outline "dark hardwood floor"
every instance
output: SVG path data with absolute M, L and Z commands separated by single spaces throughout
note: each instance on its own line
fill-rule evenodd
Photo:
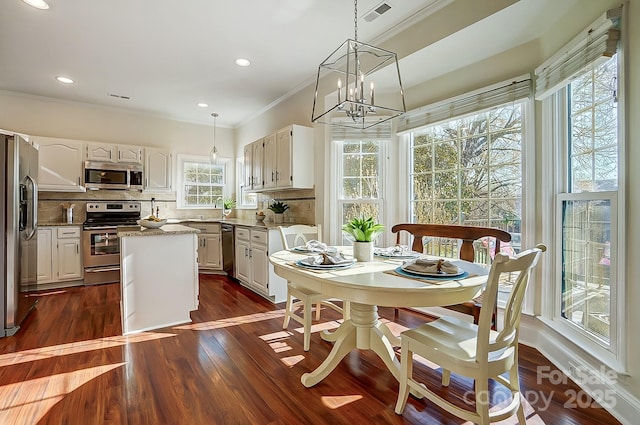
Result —
M 462 424 L 466 422 L 449 415 L 433 405 L 411 397 L 403 416 L 394 414 L 398 384 L 379 358 L 369 352 L 353 350 L 322 383 L 307 389 L 300 382 L 300 377 L 320 364 L 331 348 L 331 344 L 321 340 L 318 332 L 313 333 L 310 352 L 302 350 L 302 335 L 292 323 L 287 331 L 282 330 L 283 305 L 274 305 L 226 278 L 201 275 L 199 310 L 192 313 L 193 323 L 125 337 L 120 335 L 119 284 L 114 284 L 49 291 L 37 295 L 40 302 L 17 335 L 0 339 L 0 424 L 191 424 Z M 547 382 L 537 383 L 536 366 L 543 365 L 553 366 L 536 350 L 522 346 L 520 357 L 522 390 L 532 407 L 526 409 L 528 424 L 618 424 L 616 420 L 594 403 L 592 407 L 570 408 L 564 404 L 571 402 L 569 390 L 580 391 L 570 380 L 566 386 L 554 386 Z M 464 405 L 473 381 L 452 376 L 451 387 L 440 390 Z M 395 333 L 428 320 L 425 316 L 402 309 L 392 328 Z M 440 372 L 420 363 L 414 369 L 435 388 L 439 386 Z M 506 393 L 496 385 L 493 401 L 500 402 Z M 393 318 L 393 309 L 381 308 L 381 317 Z M 323 318 L 340 319 L 334 311 L 323 311 Z M 321 325 L 334 328 L 338 322 L 322 320 Z M 515 417 L 506 423 L 517 423 Z

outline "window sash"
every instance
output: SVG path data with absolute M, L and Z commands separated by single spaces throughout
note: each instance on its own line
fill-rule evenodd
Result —
M 212 165 L 216 168 L 208 172 L 210 182 L 187 181 L 186 174 L 186 169 L 195 165 L 196 170 L 200 164 L 210 166 L 209 157 L 189 155 L 178 155 L 178 173 L 177 200 L 178 208 L 191 209 L 208 209 L 216 207 L 216 201 L 219 208 L 221 205 L 221 200 L 225 197 L 225 193 L 227 165 L 225 161 L 218 165 Z M 201 204 L 197 202 L 201 197 L 209 197 L 210 202 Z M 208 187 L 213 194 L 199 194 L 200 190 L 206 190 Z M 189 186 L 197 189 L 196 194 L 188 193 Z M 196 204 L 188 201 L 187 197 L 196 197 Z M 212 178 L 218 179 L 219 183 L 211 183 Z

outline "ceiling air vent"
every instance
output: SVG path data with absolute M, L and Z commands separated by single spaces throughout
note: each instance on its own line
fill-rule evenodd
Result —
M 122 95 L 114 94 L 109 94 L 110 97 L 118 98 L 121 99 L 130 100 L 130 98 L 131 97 Z
M 370 11 L 366 14 L 365 13 L 364 19 L 366 22 L 370 22 L 376 19 L 381 15 L 385 13 L 392 8 L 391 7 L 388 3 L 383 2 Z

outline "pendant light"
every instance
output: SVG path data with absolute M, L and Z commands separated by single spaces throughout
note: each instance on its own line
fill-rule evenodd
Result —
M 210 163 L 216 165 L 218 164 L 218 152 L 215 141 L 216 137 L 216 118 L 220 115 L 217 113 L 212 113 L 211 115 L 213 118 L 213 146 L 210 152 Z
M 358 24 L 357 0 L 354 0 L 354 39 L 348 39 L 319 65 L 312 114 L 312 122 L 362 129 L 365 129 L 389 120 L 406 112 L 404 96 L 396 53 L 373 46 L 358 41 Z M 379 80 L 374 84 L 374 77 Z

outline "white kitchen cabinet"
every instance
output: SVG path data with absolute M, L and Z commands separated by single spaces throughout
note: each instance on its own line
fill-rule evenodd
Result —
M 296 188 L 298 189 L 314 187 L 314 151 L 313 128 L 296 125 L 291 125 L 276 132 L 276 170 L 275 175 L 277 188 Z
M 117 161 L 123 163 L 125 162 L 130 163 L 141 164 L 142 166 L 143 160 L 143 150 L 140 146 L 126 145 L 116 145 L 117 153 Z
M 55 227 L 40 227 L 38 230 L 38 284 L 47 284 L 52 283 L 82 281 L 83 273 L 81 253 L 81 228 L 78 226 L 59 226 Z
M 197 223 L 191 222 L 186 224 L 192 228 L 200 230 L 198 237 L 198 246 L 197 261 L 200 272 L 215 271 L 222 271 L 222 255 L 221 232 L 221 227 L 219 223 Z
M 254 191 L 263 189 L 264 179 L 263 165 L 264 159 L 264 139 L 259 140 L 246 145 L 243 150 L 244 162 L 243 184 L 247 191 Z
M 252 166 L 253 162 L 253 144 L 246 144 L 243 149 L 243 185 L 246 190 L 251 190 L 253 183 L 253 170 Z
M 53 253 L 52 249 L 53 245 L 53 228 L 45 228 L 39 227 L 37 234 L 37 283 L 50 282 L 54 280 L 53 275 L 54 271 L 53 262 Z
M 172 163 L 172 156 L 170 152 L 161 149 L 149 148 L 145 148 L 145 166 L 144 170 L 145 182 L 144 191 L 165 192 L 172 190 L 172 177 L 171 173 Z
M 246 287 L 276 303 L 286 301 L 286 281 L 275 274 L 273 268 L 268 259 L 269 253 L 277 251 L 282 249 L 281 240 L 277 229 L 270 229 L 236 226 L 235 231 L 235 254 L 236 278 Z
M 264 154 L 264 140 L 259 140 L 259 141 L 252 143 L 252 148 L 253 152 L 252 159 L 252 190 L 259 190 L 263 188 L 264 182 L 263 162 Z
M 128 145 L 121 145 L 101 143 L 92 143 L 86 143 L 86 150 L 85 159 L 91 161 L 98 161 L 117 162 L 142 164 L 142 148 L 138 146 Z
M 314 151 L 313 132 L 312 128 L 296 125 L 290 125 L 256 142 L 251 143 L 245 147 L 245 185 L 255 191 L 279 189 L 305 189 L 314 187 Z
M 39 186 L 39 191 L 84 192 L 85 190 L 82 184 L 82 176 L 83 142 L 75 140 L 62 139 L 43 137 L 33 137 L 33 144 L 38 147 L 39 153 L 39 174 L 38 178 Z
M 275 133 L 264 138 L 264 149 L 263 160 L 264 164 L 263 171 L 264 183 L 263 187 L 266 189 L 275 188 L 277 184 L 277 156 L 276 135 Z

